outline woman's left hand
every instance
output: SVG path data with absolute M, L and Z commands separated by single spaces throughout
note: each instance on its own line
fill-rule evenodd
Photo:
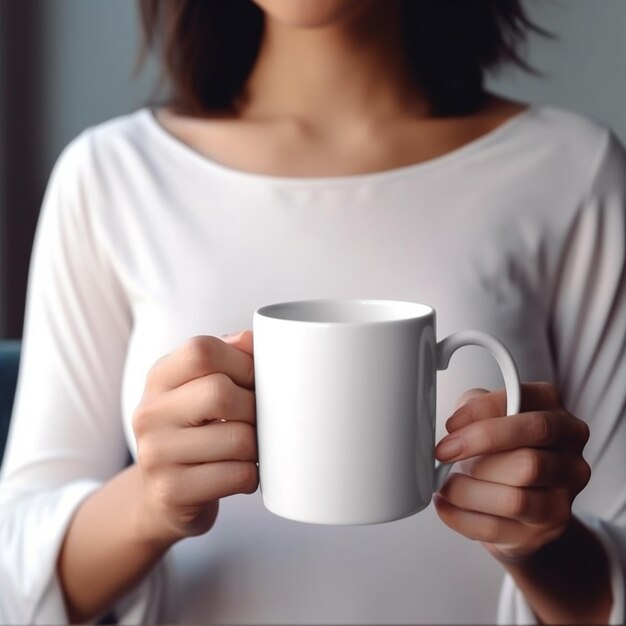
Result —
M 522 408 L 519 414 L 505 417 L 506 397 L 504 390 L 493 392 L 475 390 L 464 395 L 468 400 L 451 416 L 446 425 L 449 434 L 437 445 L 436 456 L 441 462 L 462 461 L 459 473 L 452 473 L 434 500 L 437 512 L 444 523 L 468 538 L 481 541 L 496 558 L 505 561 L 527 557 L 563 534 L 572 519 L 571 503 L 589 481 L 591 470 L 581 453 L 589 437 L 588 425 L 564 409 L 554 385 L 546 383 L 522 384 Z

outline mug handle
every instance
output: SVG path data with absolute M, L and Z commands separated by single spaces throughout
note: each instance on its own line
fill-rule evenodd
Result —
M 487 333 L 476 331 L 461 331 L 450 335 L 436 344 L 436 366 L 438 371 L 446 370 L 452 355 L 459 348 L 472 345 L 485 348 L 497 361 L 504 379 L 507 399 L 506 415 L 519 414 L 521 399 L 521 390 L 518 370 L 510 353 L 502 343 Z M 454 463 L 439 463 L 435 469 L 435 492 L 440 490 Z

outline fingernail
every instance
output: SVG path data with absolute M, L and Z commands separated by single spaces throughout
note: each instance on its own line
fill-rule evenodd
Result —
M 448 460 L 458 456 L 462 451 L 463 445 L 461 439 L 454 437 L 453 438 L 445 439 L 436 447 L 436 456 L 441 460 Z
M 446 429 L 450 432 L 457 430 L 473 421 L 471 415 L 468 411 L 466 407 L 461 407 L 454 412 L 446 422 Z
M 241 335 L 242 331 L 221 335 L 220 339 L 221 339 L 226 342 L 235 340 Z

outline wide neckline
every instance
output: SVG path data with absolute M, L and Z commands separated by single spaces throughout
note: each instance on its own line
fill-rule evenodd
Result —
M 381 182 L 416 175 L 453 164 L 459 160 L 489 145 L 505 138 L 536 113 L 540 106 L 531 104 L 493 129 L 454 149 L 431 159 L 388 169 L 365 173 L 331 176 L 285 176 L 252 172 L 235 168 L 224 164 L 196 150 L 165 128 L 158 120 L 155 109 L 148 107 L 142 109 L 138 112 L 148 128 L 163 145 L 178 153 L 181 157 L 210 172 L 246 182 L 284 186 L 337 186 Z

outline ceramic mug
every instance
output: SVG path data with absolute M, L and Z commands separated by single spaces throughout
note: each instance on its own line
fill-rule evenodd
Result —
M 307 300 L 272 304 L 256 310 L 253 318 L 258 450 L 261 492 L 267 510 L 291 520 L 320 524 L 351 525 L 380 523 L 404 518 L 425 508 L 448 474 L 451 465 L 435 463 L 436 371 L 446 369 L 451 355 L 461 346 L 476 345 L 489 350 L 501 367 L 507 394 L 507 414 L 519 413 L 520 385 L 517 369 L 509 352 L 498 340 L 480 331 L 456 332 L 437 343 L 435 331 L 436 314 L 431 306 L 409 302 L 378 300 Z

